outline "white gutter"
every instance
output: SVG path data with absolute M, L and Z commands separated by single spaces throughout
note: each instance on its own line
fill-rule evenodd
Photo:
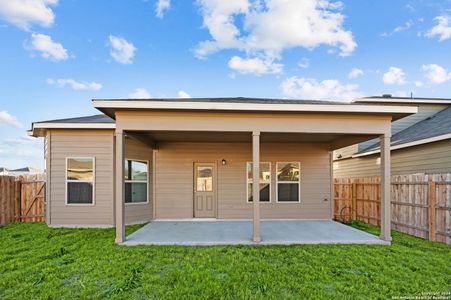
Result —
M 327 112 L 360 113 L 375 113 L 394 114 L 398 113 L 405 114 L 412 114 L 417 113 L 417 107 L 401 106 L 355 105 L 314 104 L 301 104 L 279 103 L 275 104 L 263 103 L 236 103 L 214 102 L 194 102 L 162 101 L 149 101 L 119 100 L 114 101 L 102 100 L 93 100 L 93 106 L 96 108 L 137 109 L 164 109 L 199 110 L 226 110 L 249 111 L 273 111 L 296 112 Z
M 450 139 L 451 139 L 451 133 L 447 134 L 446 134 L 434 137 L 419 140 L 411 142 L 393 146 L 390 147 L 390 150 L 395 150 L 425 144 L 443 140 Z M 376 154 L 380 152 L 380 149 L 376 149 L 374 150 L 350 156 L 353 158 L 356 158 Z

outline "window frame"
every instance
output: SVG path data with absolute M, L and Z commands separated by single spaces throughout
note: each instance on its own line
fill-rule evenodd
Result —
M 302 168 L 301 162 L 290 161 L 288 162 L 276 162 L 276 171 L 275 175 L 276 183 L 276 203 L 287 204 L 296 204 L 301 203 L 301 172 Z M 299 164 L 299 177 L 297 182 L 295 181 L 279 181 L 278 176 L 278 165 L 281 164 L 288 164 L 291 163 L 295 163 Z M 297 183 L 298 185 L 298 201 L 279 201 L 278 196 L 278 187 L 279 183 L 286 184 L 293 184 Z
M 150 161 L 148 160 L 136 159 L 126 158 L 124 159 L 124 163 L 125 165 L 125 161 L 130 161 L 145 162 L 147 165 L 147 177 L 146 181 L 138 180 L 125 179 L 125 166 L 124 169 L 124 193 L 125 191 L 125 184 L 128 183 L 146 183 L 146 201 L 144 202 L 125 202 L 125 195 L 124 197 L 124 201 L 125 205 L 136 205 L 149 204 L 149 177 L 150 171 L 149 173 L 150 165 Z
M 269 200 L 268 202 L 264 201 L 260 201 L 259 203 L 267 204 L 271 204 L 272 202 L 272 163 L 270 162 L 260 162 L 260 164 L 269 164 L 269 171 L 270 177 L 269 181 L 266 181 L 262 182 L 260 179 L 260 184 L 262 183 L 266 183 L 269 184 Z M 249 196 L 248 198 L 249 192 L 249 183 L 253 183 L 252 184 L 254 183 L 249 181 L 253 179 L 250 179 L 248 178 L 247 167 L 248 164 L 252 164 L 254 162 L 248 161 L 245 166 L 246 186 L 246 203 L 248 203 L 252 204 L 253 202 L 254 201 L 249 201 Z
M 81 157 L 71 156 L 65 158 L 65 205 L 70 206 L 74 205 L 75 206 L 95 206 L 96 202 L 96 169 L 96 160 L 95 156 L 89 157 Z M 93 177 L 92 181 L 80 180 L 69 180 L 67 179 L 68 171 L 68 160 L 70 159 L 92 159 L 93 167 Z M 68 182 L 83 183 L 92 183 L 92 203 L 68 203 Z

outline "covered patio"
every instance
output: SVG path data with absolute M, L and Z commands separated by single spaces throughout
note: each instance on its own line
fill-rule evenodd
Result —
M 129 236 L 123 244 L 128 245 L 169 245 L 192 246 L 233 245 L 254 245 L 252 238 L 252 222 L 248 220 L 182 220 L 172 221 L 166 220 L 151 222 Z M 373 235 L 331 220 L 261 220 L 261 240 L 260 244 L 265 245 L 323 244 L 353 244 L 384 245 L 389 243 Z

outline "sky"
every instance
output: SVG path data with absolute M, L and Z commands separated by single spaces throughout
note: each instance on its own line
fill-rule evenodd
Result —
M 91 103 L 91 99 L 111 98 L 250 97 L 349 101 L 357 97 L 387 94 L 403 96 L 451 98 L 451 0 L 345 0 L 341 1 L 323 0 L 183 0 L 0 0 L 0 129 L 0 167 L 15 168 L 30 166 L 43 169 L 43 140 L 26 136 L 32 122 L 97 114 Z

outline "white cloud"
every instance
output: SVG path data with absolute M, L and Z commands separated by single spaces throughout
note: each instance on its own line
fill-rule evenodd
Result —
M 61 88 L 65 87 L 67 85 L 71 87 L 72 89 L 77 90 L 90 90 L 97 91 L 103 88 L 102 84 L 94 82 L 78 81 L 77 81 L 73 79 L 47 79 L 46 82 L 51 85 L 55 85 Z
M 406 75 L 404 71 L 400 68 L 394 67 L 390 67 L 388 71 L 383 75 L 383 82 L 388 85 L 394 85 L 392 84 L 400 85 L 405 84 L 407 83 L 406 79 Z
M 164 16 L 165 11 L 169 9 L 171 4 L 170 5 L 170 0 L 158 0 L 156 6 L 156 13 L 157 17 L 161 18 L 165 17 Z
M 238 56 L 234 56 L 229 60 L 228 65 L 231 69 L 236 71 L 242 74 L 253 74 L 259 76 L 265 74 L 277 74 L 282 72 L 283 64 L 275 63 L 273 59 L 249 58 L 244 59 Z
M 340 11 L 342 6 L 341 2 L 332 2 L 328 0 L 263 0 L 259 1 L 245 0 L 228 1 L 212 0 L 197 0 L 203 17 L 203 26 L 208 29 L 212 40 L 201 41 L 196 49 L 196 55 L 201 58 L 223 49 L 235 49 L 245 52 L 249 59 L 255 57 L 261 60 L 262 57 L 269 60 L 280 60 L 284 49 L 300 47 L 311 49 L 321 45 L 326 45 L 338 48 L 340 55 L 345 56 L 350 55 L 357 46 L 351 31 L 343 29 L 344 16 Z M 243 21 L 238 23 L 237 19 Z
M 439 36 L 439 40 L 442 41 L 446 40 L 451 38 L 451 32 L 450 17 L 448 16 L 442 15 L 444 16 L 437 16 L 437 17 L 433 19 L 436 21 L 437 25 L 432 28 L 431 30 L 426 33 L 426 36 L 431 38 L 435 36 Z
M 37 33 L 33 33 L 31 37 L 31 42 L 25 47 L 33 51 L 38 51 L 43 58 L 49 59 L 55 61 L 67 60 L 69 57 L 67 51 L 61 43 L 54 42 L 50 36 L 42 34 Z
M 22 125 L 17 119 L 17 118 L 6 111 L 0 111 L 0 124 L 3 124 L 1 123 L 17 128 L 21 128 L 22 126 Z
M 351 79 L 357 78 L 363 75 L 364 74 L 363 70 L 357 68 L 353 68 L 348 75 L 348 78 Z
M 39 139 L 28 136 L 20 136 L 22 137 L 9 139 L 4 140 L 4 144 L 11 146 L 22 145 L 29 145 L 31 146 L 36 145 L 40 145 Z
M 129 98 L 134 99 L 145 99 L 152 98 L 151 94 L 145 89 L 143 88 L 136 88 L 133 92 L 128 95 Z
M 178 92 L 178 97 L 181 98 L 191 98 L 191 96 L 187 93 L 184 91 L 182 90 Z
M 50 6 L 54 6 L 58 4 L 58 0 L 0 0 L 0 17 L 8 22 L 13 24 L 24 30 L 29 30 L 32 23 L 35 23 L 45 27 L 50 27 L 54 22 L 55 16 Z
M 435 84 L 441 84 L 446 82 L 447 81 L 451 80 L 451 72 L 449 72 L 444 68 L 436 64 L 431 64 L 427 65 L 423 65 L 422 68 L 425 74 L 425 76 L 429 81 L 430 83 Z
M 133 58 L 135 54 L 136 49 L 134 45 L 123 38 L 111 35 L 109 37 L 110 46 L 111 46 L 110 54 L 115 61 L 122 64 L 130 64 L 133 62 Z
M 412 20 L 408 20 L 404 25 L 399 26 L 395 28 L 390 32 L 385 32 L 381 34 L 381 36 L 386 37 L 392 36 L 393 34 L 408 30 L 409 29 L 414 25 L 414 22 Z
M 415 86 L 417 87 L 421 87 L 425 84 L 421 81 L 418 80 L 414 82 Z
M 283 95 L 292 98 L 310 99 L 329 100 L 350 100 L 363 96 L 358 91 L 358 85 L 352 84 L 342 84 L 337 80 L 328 80 L 318 81 L 314 79 L 298 77 L 294 76 L 286 79 L 281 83 L 281 88 Z
M 302 58 L 300 62 L 298 64 L 299 67 L 303 69 L 308 68 L 310 66 L 310 62 L 309 59 L 305 58 Z

